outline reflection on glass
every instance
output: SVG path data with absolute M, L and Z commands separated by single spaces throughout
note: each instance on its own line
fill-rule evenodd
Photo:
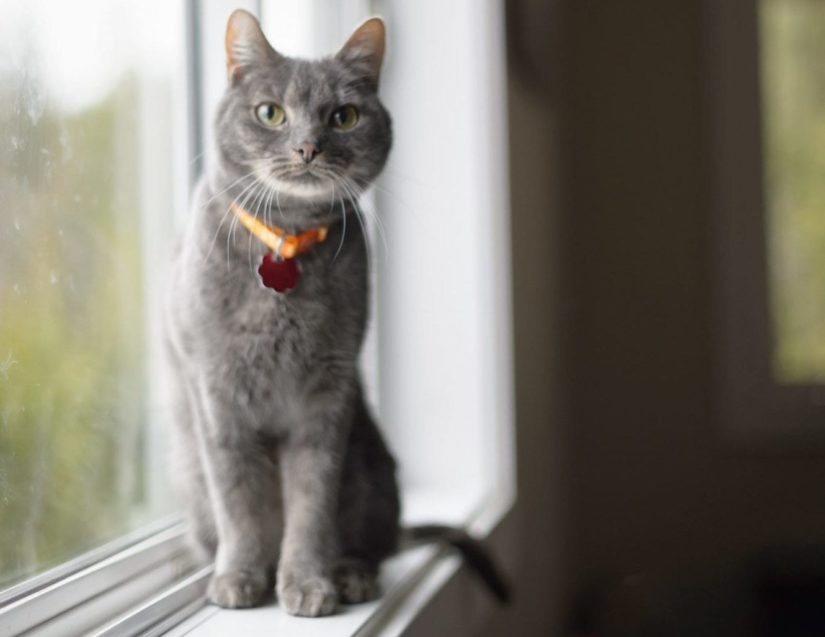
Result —
M 766 188 L 770 297 L 774 339 L 773 365 L 775 378 L 781 383 L 821 383 L 825 378 L 825 74 L 821 71 L 825 56 L 825 3 L 817 0 L 761 0 L 760 6 L 766 173 Z
M 159 516 L 164 505 L 151 495 L 147 457 L 152 453 L 146 426 L 150 409 L 147 398 L 154 364 L 147 354 L 147 298 L 156 294 L 148 279 L 144 256 L 152 243 L 146 231 L 147 201 L 164 201 L 172 211 L 171 95 L 181 28 L 168 2 L 127 0 L 75 0 L 67 2 L 0 0 L 0 205 L 0 588 L 100 545 Z

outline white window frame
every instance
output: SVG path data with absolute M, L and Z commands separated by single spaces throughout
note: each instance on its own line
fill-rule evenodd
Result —
M 456 149 L 466 159 L 478 192 L 468 189 L 450 205 L 466 206 L 464 227 L 439 229 L 472 234 L 457 249 L 456 259 L 463 259 L 476 320 L 465 345 L 474 357 L 464 365 L 469 380 L 456 391 L 467 448 L 452 450 L 453 455 L 474 455 L 478 461 L 463 481 L 481 480 L 471 499 L 464 492 L 439 494 L 450 477 L 450 458 L 443 454 L 428 468 L 424 462 L 411 472 L 417 488 L 405 495 L 408 519 L 446 521 L 463 524 L 488 541 L 498 556 L 513 554 L 503 539 L 514 514 L 515 490 L 509 214 L 504 53 L 504 9 L 501 0 L 459 0 L 449 13 L 437 19 L 440 3 L 430 0 L 412 6 L 397 0 L 371 3 L 388 20 L 390 36 L 387 72 L 405 59 L 393 59 L 393 20 L 411 20 L 415 13 L 484 35 L 466 40 L 471 65 L 467 100 L 481 105 L 477 121 L 494 132 L 474 147 Z M 233 627 L 249 621 L 284 629 L 292 619 L 273 607 L 247 611 L 228 611 L 205 605 L 204 592 L 212 567 L 196 569 L 185 554 L 183 523 L 175 515 L 0 594 L 0 637 L 30 630 L 32 635 L 183 635 L 210 623 L 232 622 Z M 432 624 L 454 627 L 450 634 L 474 634 L 497 608 L 477 581 L 466 576 L 458 557 L 431 545 L 403 553 L 389 561 L 383 573 L 385 593 L 380 600 L 318 622 L 320 634 L 341 635 L 432 634 Z M 211 108 L 224 86 L 222 39 L 226 16 L 238 5 L 261 15 L 266 30 L 266 0 L 185 0 L 187 20 L 185 110 L 180 113 L 181 149 L 176 180 L 191 186 L 204 166 L 211 142 Z M 403 384 L 380 388 L 396 397 L 379 407 L 382 419 L 403 420 L 410 407 Z M 417 327 L 415 315 L 386 318 L 391 309 L 378 303 L 377 311 L 383 318 L 379 330 L 395 337 Z M 405 104 L 402 84 L 390 87 L 385 99 L 397 120 L 416 116 L 413 104 Z M 337 7 L 341 24 L 349 30 L 358 22 L 349 18 L 369 0 L 346 0 Z M 379 296 L 390 297 L 401 275 L 385 262 L 388 272 L 380 272 Z M 431 365 L 408 344 L 402 356 L 420 371 Z M 405 203 L 382 196 L 380 187 L 375 196 L 380 207 L 395 208 L 392 214 L 403 215 Z M 427 289 L 419 285 L 406 301 L 413 306 L 426 302 Z M 376 362 L 381 375 L 399 372 L 385 356 Z M 426 259 L 440 256 L 426 253 L 425 237 L 416 235 L 418 256 Z M 182 218 L 189 203 L 185 194 L 180 196 L 176 213 Z M 412 227 L 403 223 L 387 231 L 409 236 Z M 430 59 L 418 63 L 438 65 L 441 50 L 433 50 Z M 479 261 L 477 272 L 467 268 L 467 259 Z M 410 441 L 396 429 L 394 443 Z M 433 391 L 425 382 L 420 392 Z M 403 147 L 393 151 L 403 157 Z M 444 312 L 460 310 L 454 305 Z
M 715 215 L 716 308 L 717 346 L 717 410 L 725 436 L 740 445 L 779 448 L 808 447 L 811 442 L 825 440 L 825 385 L 781 385 L 775 382 L 772 372 L 772 335 L 769 302 L 767 241 L 764 229 L 767 217 L 765 190 L 758 0 L 732 0 L 724 2 L 707 1 L 706 7 L 709 29 L 707 68 L 711 78 L 710 113 L 711 119 L 713 208 Z

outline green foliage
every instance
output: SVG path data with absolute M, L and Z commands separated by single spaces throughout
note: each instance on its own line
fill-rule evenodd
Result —
M 136 99 L 135 82 L 126 80 L 101 104 L 68 117 L 47 107 L 40 115 L 28 108 L 25 78 L 2 78 L 12 92 L 0 95 L 0 140 L 12 140 L 0 153 L 0 378 L 0 584 L 7 584 L 99 545 L 133 527 L 135 513 L 140 510 L 143 472 L 141 442 L 144 397 L 143 322 L 139 216 L 135 164 L 138 148 L 133 118 Z
M 820 70 L 825 54 L 825 3 L 815 0 L 761 0 L 763 91 L 765 129 L 766 191 L 771 304 L 774 327 L 774 368 L 778 381 L 788 383 L 813 383 L 825 380 L 825 75 Z

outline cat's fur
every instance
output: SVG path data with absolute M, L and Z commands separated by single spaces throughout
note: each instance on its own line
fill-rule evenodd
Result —
M 280 605 L 291 614 L 314 616 L 332 613 L 338 601 L 354 604 L 377 596 L 376 576 L 381 561 L 397 549 L 400 535 L 395 464 L 364 402 L 357 362 L 368 316 L 368 252 L 353 197 L 379 174 L 391 146 L 390 118 L 378 98 L 377 87 L 384 46 L 384 25 L 375 18 L 360 27 L 336 56 L 313 62 L 286 58 L 270 47 L 253 16 L 238 10 L 229 19 L 226 44 L 229 82 L 215 121 L 217 161 L 195 192 L 193 211 L 174 263 L 167 314 L 167 341 L 176 411 L 174 418 L 173 474 L 189 515 L 193 544 L 205 559 L 215 558 L 215 571 L 208 588 L 208 599 L 222 607 L 249 607 L 262 601 L 276 585 Z M 243 229 L 232 231 L 230 205 L 234 201 L 265 221 L 293 232 L 330 223 L 329 238 L 299 258 L 302 275 L 296 288 L 282 295 L 262 287 L 255 268 L 268 249 Z M 418 540 L 442 539 L 459 548 L 502 599 L 507 595 L 488 559 L 462 530 L 431 526 L 407 535 Z M 284 107 L 287 123 L 270 130 L 255 120 L 255 106 L 269 101 Z M 356 126 L 346 132 L 330 127 L 330 113 L 344 105 L 355 105 L 361 115 Z M 315 159 L 305 164 L 300 149 L 309 142 L 321 150 Z
M 399 507 L 394 464 L 364 402 L 357 362 L 367 317 L 368 298 L 366 245 L 349 196 L 372 180 L 382 168 L 391 145 L 390 119 L 376 95 L 383 44 L 383 25 L 375 19 L 364 24 L 337 56 L 314 62 L 285 58 L 269 47 L 254 17 L 240 10 L 230 18 L 227 36 L 229 83 L 216 118 L 217 163 L 196 190 L 192 215 L 173 266 L 167 333 L 177 406 L 174 422 L 173 472 L 189 514 L 195 544 L 205 557 L 215 555 L 215 573 L 207 591 L 210 601 L 225 607 L 247 607 L 262 601 L 277 580 L 278 599 L 288 613 L 311 616 L 332 613 L 337 601 L 358 602 L 376 596 L 375 578 L 380 561 L 397 548 Z M 255 269 L 267 249 L 242 229 L 231 232 L 229 207 L 233 199 L 267 222 L 295 231 L 329 222 L 329 238 L 299 259 L 302 275 L 296 289 L 282 295 L 262 287 Z M 287 113 L 287 123 L 273 131 L 255 120 L 254 108 L 262 102 L 277 102 Z M 353 130 L 337 131 L 328 126 L 331 111 L 347 103 L 357 106 L 361 117 Z M 322 150 L 310 164 L 305 164 L 296 149 L 310 141 Z M 315 177 L 299 174 L 308 165 L 319 174 Z

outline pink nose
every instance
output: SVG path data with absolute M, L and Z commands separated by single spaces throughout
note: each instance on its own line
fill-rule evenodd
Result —
M 305 163 L 309 163 L 319 154 L 320 150 L 315 143 L 306 142 L 301 144 L 295 149 L 302 158 Z

